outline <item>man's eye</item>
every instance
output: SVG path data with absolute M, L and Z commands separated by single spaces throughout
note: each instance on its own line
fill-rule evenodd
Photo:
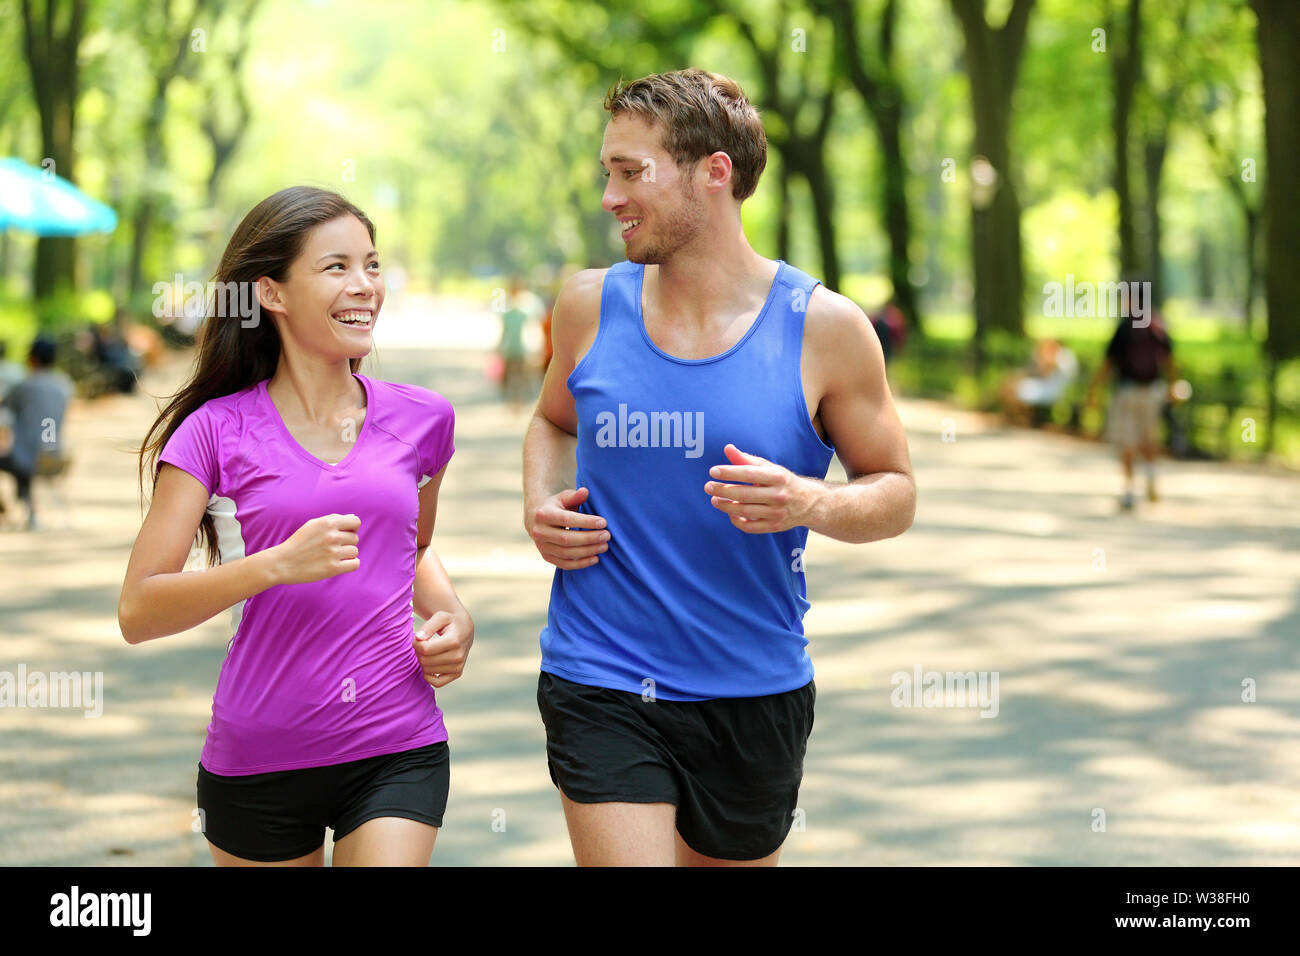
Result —
M 601 172 L 602 177 L 607 179 L 611 176 L 609 170 L 606 169 Z
M 629 168 L 624 170 L 625 179 L 633 179 L 641 173 L 641 169 Z

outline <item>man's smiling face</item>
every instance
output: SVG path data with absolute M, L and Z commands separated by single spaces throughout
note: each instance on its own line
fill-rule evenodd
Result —
M 602 199 L 602 207 L 619 221 L 628 261 L 647 264 L 664 263 L 674 253 L 698 236 L 704 227 L 707 215 L 693 182 L 699 163 L 683 171 L 664 149 L 661 142 L 662 126 L 626 111 L 611 118 L 605 129 L 601 158 L 608 180 Z

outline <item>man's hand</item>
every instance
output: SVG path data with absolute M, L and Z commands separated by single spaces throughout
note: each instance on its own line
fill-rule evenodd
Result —
M 413 638 L 414 648 L 428 683 L 435 688 L 443 687 L 461 676 L 474 638 L 474 624 L 467 611 L 462 608 L 455 612 L 439 611 L 426 621 Z
M 718 480 L 706 483 L 703 490 L 712 496 L 711 505 L 728 514 L 733 525 L 745 532 L 754 534 L 778 532 L 806 524 L 816 499 L 817 484 L 761 457 L 743 452 L 730 443 L 723 450 L 732 464 L 712 466 L 709 475 Z M 744 482 L 748 484 L 731 484 L 723 482 Z
M 587 499 L 589 492 L 586 488 L 566 490 L 546 499 L 536 510 L 529 512 L 527 530 L 543 558 L 561 569 L 574 570 L 591 566 L 599 561 L 597 555 L 608 550 L 609 533 L 604 518 L 572 510 Z

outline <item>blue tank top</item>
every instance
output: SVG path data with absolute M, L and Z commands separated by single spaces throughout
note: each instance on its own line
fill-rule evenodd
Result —
M 813 429 L 803 392 L 800 370 L 804 313 L 817 280 L 781 261 L 765 304 L 745 335 L 729 350 L 707 359 L 674 358 L 655 346 L 645 329 L 640 305 L 645 266 L 622 261 L 609 269 L 603 281 L 599 325 L 593 344 L 567 380 L 577 413 L 576 487 L 588 487 L 589 497 L 578 510 L 604 517 L 611 535 L 608 549 L 592 567 L 555 571 L 546 626 L 541 633 L 542 670 L 572 681 L 671 700 L 762 696 L 803 687 L 814 675 L 801 620 L 808 607 L 802 557 L 809 529 L 798 527 L 779 533 L 746 534 L 711 504 L 705 489 L 711 466 L 729 464 L 722 448 L 729 443 L 808 477 L 824 478 L 833 451 Z

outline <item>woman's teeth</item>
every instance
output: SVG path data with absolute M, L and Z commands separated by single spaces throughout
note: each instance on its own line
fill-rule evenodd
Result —
M 333 316 L 336 320 L 348 325 L 362 325 L 369 326 L 371 319 L 371 313 L 367 312 L 344 312 Z

